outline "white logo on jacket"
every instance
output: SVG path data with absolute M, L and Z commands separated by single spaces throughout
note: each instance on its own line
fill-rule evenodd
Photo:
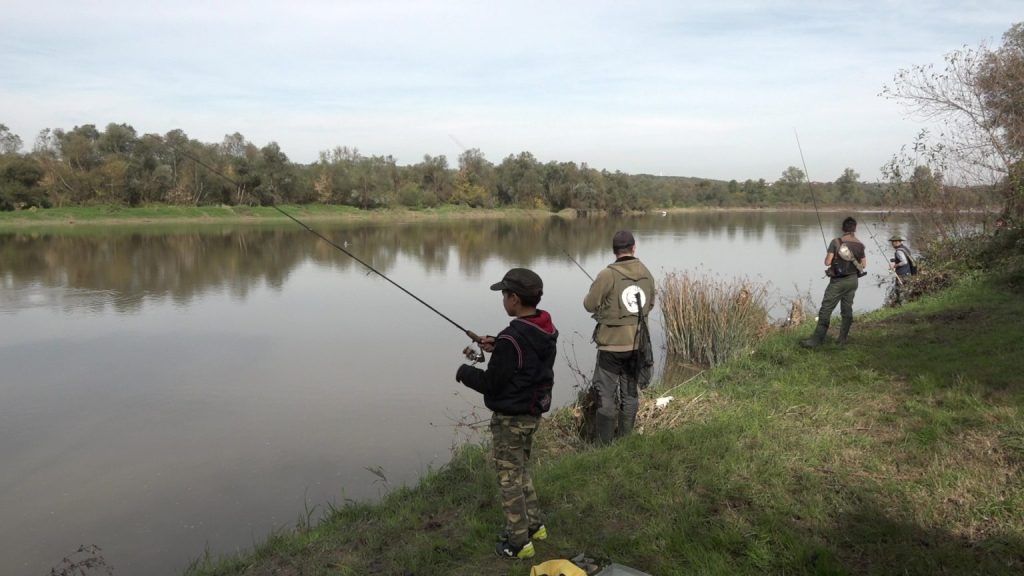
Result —
M 621 294 L 621 299 L 626 310 L 632 314 L 637 314 L 641 307 L 645 306 L 647 301 L 647 297 L 644 291 L 637 285 L 632 285 L 623 290 Z M 640 305 L 637 304 L 637 295 L 639 295 Z

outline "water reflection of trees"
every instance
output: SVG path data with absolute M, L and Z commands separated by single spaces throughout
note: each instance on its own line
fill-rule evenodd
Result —
M 96 235 L 77 233 L 16 233 L 0 235 L 0 276 L 9 302 L 19 291 L 5 289 L 31 286 L 110 292 L 112 305 L 123 311 L 134 310 L 147 297 L 168 298 L 181 303 L 210 290 L 222 290 L 242 299 L 259 284 L 280 290 L 291 272 L 306 261 L 342 272 L 361 265 L 298 227 L 217 227 L 160 231 L 100 231 Z M 786 250 L 798 248 L 802 229 L 815 222 L 813 214 L 721 213 L 687 213 L 670 215 L 566 220 L 552 216 L 504 220 L 445 221 L 403 224 L 316 225 L 319 231 L 387 275 L 401 262 L 416 263 L 426 275 L 446 275 L 455 261 L 462 275 L 477 276 L 489 259 L 498 259 L 522 266 L 531 266 L 542 260 L 565 258 L 565 252 L 578 259 L 610 252 L 610 238 L 618 228 L 631 228 L 640 236 L 669 238 L 681 235 L 706 238 L 742 236 L 744 240 L 761 240 L 769 226 Z
M 292 231 L 274 230 L 247 231 L 236 230 L 157 234 L 136 232 L 100 236 L 47 234 L 43 235 L 8 234 L 0 236 L 0 260 L 5 281 L 13 289 L 31 286 L 107 292 L 110 297 L 101 301 L 125 312 L 135 311 L 146 297 L 165 298 L 185 304 L 199 293 L 212 289 L 224 289 L 242 298 L 258 282 L 280 289 L 293 267 L 303 259 L 303 248 L 296 246 Z

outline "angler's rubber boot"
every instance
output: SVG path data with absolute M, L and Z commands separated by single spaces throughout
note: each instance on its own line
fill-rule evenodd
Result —
M 611 443 L 614 436 L 616 425 L 616 421 L 614 417 L 611 417 L 597 413 L 595 419 L 596 437 L 597 443 L 603 445 Z
M 837 340 L 837 343 L 841 346 L 845 346 L 847 343 L 849 332 L 852 325 L 853 320 L 844 318 L 841 323 L 840 330 Z
M 828 324 L 819 322 L 814 332 L 810 338 L 800 341 L 800 345 L 805 348 L 815 348 L 821 346 L 825 339 L 829 325 Z
M 635 414 L 631 415 L 623 411 L 619 413 L 618 420 L 618 424 L 617 437 L 623 437 L 628 436 L 633 430 L 635 422 Z

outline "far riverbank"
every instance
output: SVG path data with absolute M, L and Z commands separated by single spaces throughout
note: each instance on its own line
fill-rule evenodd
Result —
M 40 227 L 87 225 L 110 226 L 149 224 L 255 223 L 285 221 L 287 217 L 271 206 L 229 206 L 225 205 L 192 207 L 153 205 L 141 207 L 126 207 L 110 205 L 97 206 L 36 209 L 7 212 L 0 212 L 0 230 Z M 281 209 L 302 221 L 321 222 L 408 222 L 436 220 L 492 219 L 557 216 L 571 219 L 580 215 L 576 210 L 568 209 L 555 213 L 541 209 L 499 208 L 472 208 L 464 206 L 447 206 L 417 210 L 403 208 L 366 210 L 350 206 L 328 205 L 281 205 Z M 680 207 L 653 209 L 647 213 L 657 215 L 676 213 L 711 212 L 808 212 L 814 209 L 800 206 L 758 208 L 754 207 Z M 871 212 L 880 210 L 870 207 L 822 207 L 820 212 Z M 589 211 L 590 215 L 603 214 L 603 211 Z

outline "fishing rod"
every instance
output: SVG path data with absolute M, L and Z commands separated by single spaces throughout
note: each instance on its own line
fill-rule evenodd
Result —
M 593 283 L 594 279 L 584 267 L 574 258 L 570 254 L 563 246 L 562 249 L 563 252 Z
M 554 243 L 559 250 L 583 273 L 584 273 L 593 284 L 594 278 L 572 255 L 565 246 L 565 245 L 557 241 L 552 242 L 550 238 L 550 227 L 546 226 L 548 234 L 546 235 L 548 242 Z M 540 221 L 539 216 L 530 213 L 530 216 L 536 220 Z M 549 218 L 554 216 L 549 214 Z
M 811 194 L 819 226 L 826 249 L 828 248 L 828 242 L 826 239 L 816 199 L 810 179 L 799 138 L 797 131 L 794 127 L 794 133 L 804 170 L 804 175 L 808 185 L 808 188 Z
M 594 280 L 594 277 L 574 258 L 568 250 L 562 243 L 556 241 L 554 242 L 557 246 L 562 252 L 572 263 L 576 265 L 578 269 L 588 277 L 593 284 Z M 531 217 L 538 218 L 531 213 Z M 550 234 L 548 234 L 548 239 L 550 242 Z
M 794 127 L 794 135 L 795 135 L 803 166 L 806 180 L 807 180 L 808 188 L 811 194 L 814 205 L 815 211 L 824 243 L 827 251 L 829 248 L 829 244 L 826 239 L 818 207 L 809 176 L 798 134 Z M 859 277 L 867 273 L 861 269 L 860 265 L 855 263 L 858 270 L 858 277 Z M 840 248 L 844 247 L 840 243 Z
M 307 225 L 279 207 L 274 203 L 270 203 L 271 207 L 306 230 L 348 256 L 372 272 L 376 274 L 450 323 L 468 336 L 471 340 L 479 345 L 484 341 L 482 337 L 460 325 L 449 317 L 414 294 L 348 250 Z M 166 142 L 172 149 L 195 162 L 238 188 L 244 188 L 241 184 L 216 169 L 200 159 L 169 142 Z M 483 361 L 482 350 L 479 355 L 474 355 L 471 359 Z M 469 358 L 471 351 L 464 351 Z

